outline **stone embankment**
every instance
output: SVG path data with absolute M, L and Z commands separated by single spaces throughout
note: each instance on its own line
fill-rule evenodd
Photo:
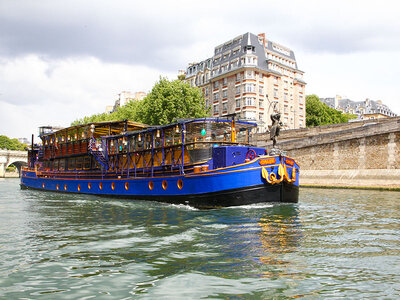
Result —
M 372 120 L 292 130 L 285 130 L 281 132 L 278 143 L 278 147 L 286 152 L 289 156 L 294 157 L 301 167 L 300 184 L 304 186 L 324 186 L 373 188 L 396 189 L 400 190 L 400 117 L 384 119 Z M 257 145 L 270 148 L 271 144 L 267 134 L 259 134 L 257 138 Z

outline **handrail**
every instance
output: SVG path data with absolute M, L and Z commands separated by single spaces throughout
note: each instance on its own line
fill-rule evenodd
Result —
M 95 138 L 91 137 L 90 141 L 88 144 L 88 149 L 89 151 L 95 158 L 100 164 L 101 166 L 105 168 L 105 169 L 107 173 L 108 166 L 107 147 L 105 142 L 103 140 L 102 143 L 102 147 L 101 149 L 97 147 L 97 142 Z

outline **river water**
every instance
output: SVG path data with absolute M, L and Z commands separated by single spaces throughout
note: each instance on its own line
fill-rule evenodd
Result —
M 299 204 L 268 204 L 209 210 L 198 210 L 187 207 L 148 202 L 120 200 L 90 196 L 19 190 L 19 179 L 2 179 L 0 183 L 0 299 L 249 299 L 289 299 L 293 298 L 312 299 L 399 299 L 400 291 L 400 192 L 301 188 Z

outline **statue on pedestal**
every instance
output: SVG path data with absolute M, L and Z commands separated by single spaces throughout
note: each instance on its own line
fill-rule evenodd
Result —
M 273 142 L 273 148 L 275 148 L 277 142 L 277 138 L 279 135 L 280 131 L 280 127 L 284 125 L 283 124 L 280 120 L 281 115 L 280 114 L 279 112 L 274 112 L 276 113 L 272 113 L 270 117 L 272 121 L 272 125 L 270 129 L 270 140 L 274 141 Z

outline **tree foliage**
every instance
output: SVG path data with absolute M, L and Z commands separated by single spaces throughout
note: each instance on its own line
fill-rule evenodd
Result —
M 208 115 L 208 111 L 205 106 L 205 101 L 200 89 L 191 86 L 187 83 L 180 80 L 169 81 L 168 79 L 161 77 L 159 81 L 155 85 L 147 97 L 144 98 L 138 110 L 138 117 L 142 123 L 153 125 L 163 125 L 171 123 L 174 119 L 185 118 L 196 118 L 205 117 Z
M 23 151 L 26 147 L 26 145 L 19 142 L 18 139 L 11 139 L 4 135 L 0 135 L 0 149 L 15 150 Z
M 150 93 L 142 101 L 129 101 L 126 105 L 121 107 L 116 111 L 112 113 L 101 113 L 73 121 L 70 125 L 84 124 L 94 122 L 123 120 L 127 119 L 151 125 L 161 125 L 171 123 L 174 119 L 183 118 L 198 118 L 208 116 L 208 111 L 205 106 L 205 101 L 200 89 L 191 86 L 178 79 L 170 81 L 166 78 L 161 78 L 154 86 Z
M 357 117 L 354 115 L 344 113 L 335 109 L 331 108 L 327 105 L 321 102 L 317 95 L 306 95 L 306 123 L 307 127 L 312 127 L 316 126 L 333 124 L 344 123 L 349 121 L 349 119 L 353 119 Z
M 124 106 L 118 108 L 115 112 L 111 113 L 103 113 L 95 114 L 91 116 L 86 116 L 83 118 L 76 120 L 71 123 L 72 126 L 81 124 L 85 124 L 94 122 L 113 121 L 128 119 L 131 120 L 138 120 L 137 113 L 137 108 L 140 104 L 141 101 L 130 101 Z

